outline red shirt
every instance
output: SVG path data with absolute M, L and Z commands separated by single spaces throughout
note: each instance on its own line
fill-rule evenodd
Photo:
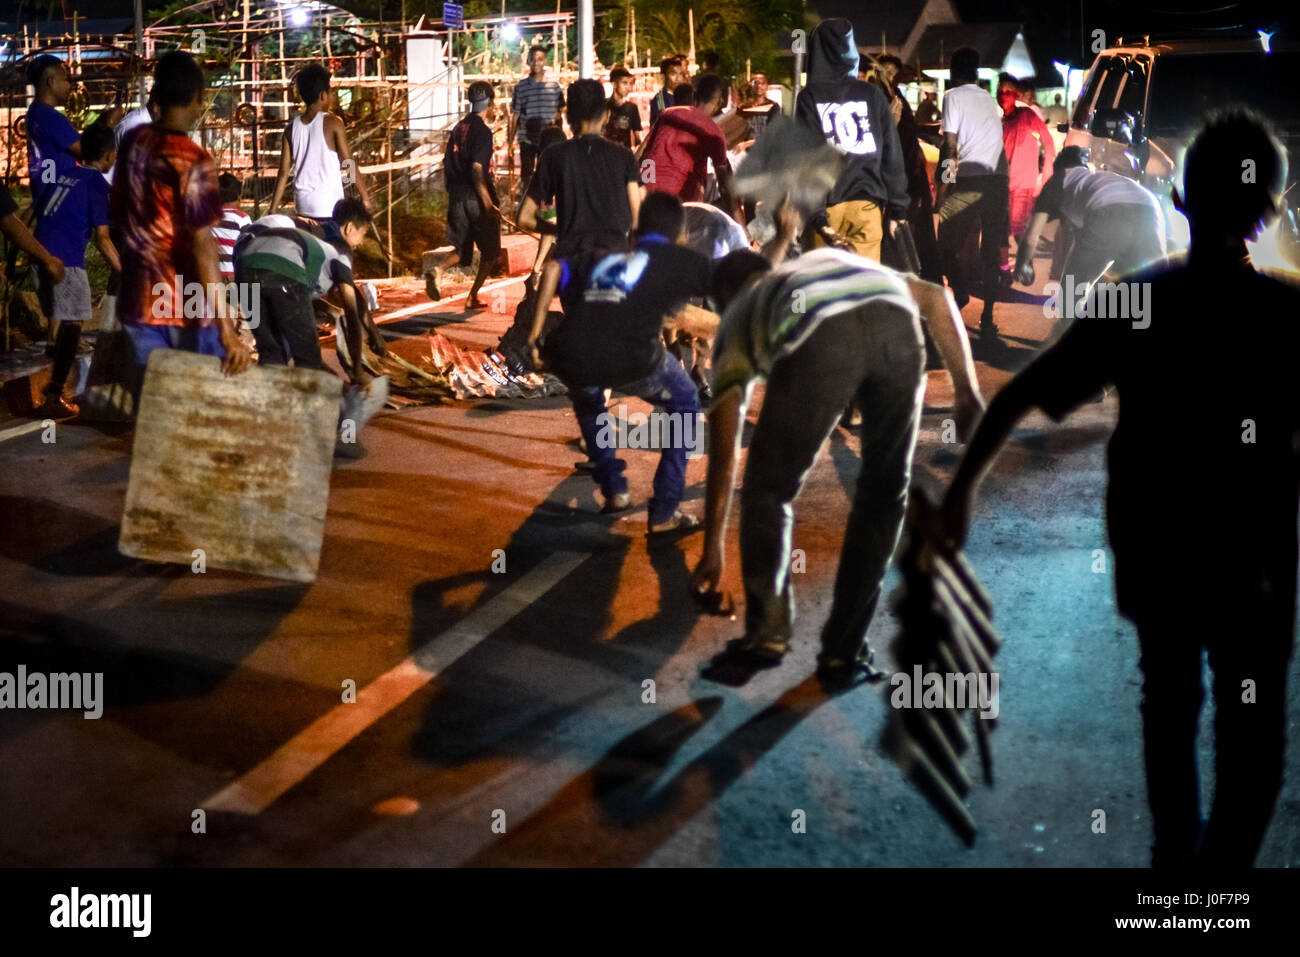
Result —
M 1039 185 L 1039 144 L 1041 139 L 1044 150 L 1042 171 L 1044 181 L 1052 175 L 1052 166 L 1055 156 L 1055 146 L 1046 124 L 1028 107 L 1017 107 L 1011 114 L 1003 116 L 1003 132 L 1004 146 L 1008 162 L 1009 186 L 1011 190 L 1037 190 Z
M 720 129 L 712 119 L 694 107 L 671 107 L 661 113 L 650 132 L 648 142 L 642 155 L 642 180 L 648 191 L 666 191 L 676 195 L 685 202 L 703 202 L 705 184 L 707 180 L 707 161 L 712 159 L 716 171 L 727 166 L 726 143 Z
M 185 318 L 184 286 L 177 302 L 177 284 L 201 283 L 193 244 L 195 231 L 208 228 L 221 220 L 222 208 L 216 170 L 211 156 L 187 136 L 148 123 L 131 130 L 121 143 L 109 207 L 110 221 L 119 226 L 123 242 L 119 252 L 123 263 L 119 307 L 125 321 L 143 324 L 181 326 L 189 324 L 212 325 L 213 316 Z

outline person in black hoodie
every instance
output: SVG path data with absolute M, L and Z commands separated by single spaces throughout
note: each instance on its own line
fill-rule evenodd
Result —
M 827 197 L 825 210 L 810 220 L 815 246 L 842 241 L 862 256 L 879 262 L 886 217 L 892 234 L 895 224 L 906 216 L 908 206 L 907 179 L 899 137 L 886 96 L 877 86 L 857 79 L 859 58 L 850 20 L 837 18 L 821 21 L 809 38 L 808 84 L 796 99 L 796 117 L 822 133 L 835 148 L 851 159 Z

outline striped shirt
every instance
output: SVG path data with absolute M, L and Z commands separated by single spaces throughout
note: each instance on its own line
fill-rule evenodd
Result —
M 235 250 L 235 258 L 240 282 L 252 270 L 266 270 L 307 287 L 315 298 L 322 296 L 339 283 L 353 284 L 351 256 L 301 229 L 280 227 L 285 217 L 268 216 L 254 223 L 243 232 Z
M 251 218 L 237 207 L 228 206 L 223 208 L 221 221 L 211 229 L 218 245 L 220 268 L 223 280 L 229 282 L 233 280 L 234 272 L 234 250 L 241 229 L 251 223 Z
M 870 260 L 832 248 L 815 250 L 778 266 L 742 291 L 723 313 L 714 342 L 712 391 L 720 399 L 731 387 L 742 387 L 746 402 L 753 382 L 770 374 L 777 361 L 795 351 L 811 335 L 822 321 L 876 300 L 896 305 L 917 318 L 918 310 L 901 275 Z
M 536 145 L 542 128 L 553 123 L 563 103 L 563 94 L 558 83 L 548 80 L 537 81 L 530 75 L 517 83 L 513 92 L 510 110 L 519 116 L 516 137 L 517 141 Z M 541 123 L 536 132 L 529 136 L 526 128 L 530 119 L 540 119 Z

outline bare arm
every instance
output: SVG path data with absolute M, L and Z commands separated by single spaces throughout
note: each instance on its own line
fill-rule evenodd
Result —
M 63 262 L 48 251 L 34 236 L 17 214 L 11 213 L 0 219 L 0 231 L 7 238 L 41 265 L 49 273 L 56 283 L 61 282 L 66 274 Z
M 556 294 L 562 272 L 561 263 L 550 259 L 543 268 L 537 294 L 532 325 L 528 337 L 527 344 L 535 369 L 541 369 L 542 365 L 537 345 L 545 325 L 550 305 Z
M 724 161 L 723 165 L 715 166 L 720 197 L 729 214 L 741 225 L 745 225 L 743 207 L 734 193 L 732 171 L 729 162 Z
M 292 170 L 292 163 L 290 141 L 287 131 L 283 140 L 281 160 L 275 188 L 268 212 L 273 213 L 281 206 L 288 180 Z
M 536 232 L 542 234 L 554 235 L 558 234 L 557 224 L 539 219 L 537 215 L 539 207 L 537 201 L 531 196 L 527 196 L 524 201 L 519 212 L 518 221 L 518 226 L 526 232 Z
M 983 407 L 966 328 L 949 289 L 909 275 L 905 278 L 923 320 L 930 331 L 941 357 L 953 380 L 956 404 L 956 422 L 959 436 L 963 441 L 970 436 Z
M 1020 281 L 1020 274 L 1027 266 L 1032 266 L 1032 258 L 1042 232 L 1049 218 L 1048 213 L 1044 212 L 1034 212 L 1020 242 L 1017 254 L 1016 271 L 1017 280 Z M 1021 282 L 1026 285 L 1033 282 L 1032 272 L 1030 273 L 1028 282 Z
M 631 182 L 627 184 L 629 205 L 631 212 L 632 227 L 634 230 L 638 227 L 639 221 L 639 211 L 643 196 L 643 187 L 637 182 Z
M 220 273 L 218 244 L 209 227 L 205 226 L 194 231 L 192 235 L 193 249 L 199 272 L 199 279 L 210 298 L 216 295 L 225 296 L 225 287 Z M 246 370 L 251 365 L 251 353 L 238 337 L 235 317 L 224 307 L 218 308 L 214 302 L 209 301 L 209 311 L 216 317 L 222 345 L 226 353 L 221 369 L 228 375 L 235 375 Z
M 716 400 L 708 415 L 709 431 L 709 454 L 706 484 L 705 535 L 703 553 L 692 575 L 691 586 L 696 593 L 716 592 L 725 566 L 725 534 L 736 476 L 742 423 L 745 415 L 744 388 L 735 385 Z
M 110 237 L 109 226 L 101 225 L 94 230 L 93 241 L 96 247 L 114 272 L 121 272 L 121 261 Z
M 482 164 L 475 162 L 471 168 L 473 183 L 480 201 L 484 210 L 500 210 L 492 200 L 491 195 L 487 187 L 486 175 Z
M 711 341 L 716 334 L 720 318 L 717 314 L 697 306 L 688 304 L 675 314 L 667 318 L 664 324 L 665 328 L 685 333 L 702 340 Z

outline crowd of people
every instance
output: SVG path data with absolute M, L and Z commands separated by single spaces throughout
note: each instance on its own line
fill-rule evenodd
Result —
M 808 78 L 792 112 L 843 156 L 840 174 L 817 209 L 798 211 L 788 199 L 770 209 L 737 192 L 733 168 L 779 113 L 760 74 L 742 97 L 710 66 L 691 79 L 680 57 L 665 58 L 645 128 L 625 70 L 561 87 L 546 77 L 546 50 L 535 46 L 511 98 L 506 146 L 520 152 L 519 228 L 545 237 L 524 310 L 529 357 L 567 384 L 605 513 L 632 507 L 624 464 L 597 425 L 612 390 L 639 397 L 692 426 L 703 408 L 709 422 L 704 516 L 683 513 L 689 434 L 662 447 L 647 511 L 649 539 L 704 531 L 690 589 L 706 606 L 721 594 L 728 523 L 747 407 L 756 381 L 767 383 L 746 459 L 738 522 L 745 631 L 710 663 L 708 676 L 735 685 L 787 655 L 796 615 L 790 561 L 794 504 L 821 448 L 851 406 L 860 411 L 861 461 L 816 673 L 828 690 L 879 678 L 867 636 L 904 517 L 925 387 L 927 332 L 955 387 L 954 424 L 970 445 L 943 506 L 943 533 L 956 547 L 965 539 L 971 497 L 997 448 L 1031 406 L 1058 418 L 1112 384 L 1126 401 L 1111 452 L 1110 527 L 1119 569 L 1120 609 L 1137 622 L 1143 654 L 1148 771 L 1158 863 L 1182 865 L 1195 858 L 1250 863 L 1280 787 L 1285 670 L 1295 609 L 1297 472 L 1290 441 L 1300 417 L 1285 389 L 1297 293 L 1252 271 L 1244 244 L 1279 208 L 1286 158 L 1263 122 L 1244 114 L 1210 123 L 1189 152 L 1180 206 L 1192 224 L 1189 263 L 1166 268 L 1161 204 L 1134 179 L 1089 168 L 1085 149 L 1056 149 L 1046 122 L 1064 118 L 1059 102 L 1044 112 L 1029 85 L 1003 74 L 993 95 L 978 83 L 978 51 L 954 50 L 948 93 L 913 110 L 898 88 L 904 65 L 887 56 L 862 64 L 849 21 L 824 20 L 809 37 Z M 70 415 L 61 390 L 90 301 L 82 255 L 92 239 L 116 273 L 117 313 L 140 368 L 157 347 L 212 353 L 233 376 L 253 361 L 235 307 L 212 297 L 193 309 L 180 292 L 191 277 L 206 289 L 226 276 L 261 288 L 261 319 L 253 331 L 258 362 L 322 368 L 311 302 L 335 288 L 343 292 L 355 411 L 383 394 L 359 360 L 368 323 L 349 260 L 370 224 L 364 181 L 353 169 L 343 124 L 328 112 L 329 73 L 311 65 L 296 78 L 305 109 L 289 124 L 271 214 L 251 223 L 238 207 L 238 181 L 224 180 L 190 134 L 202 108 L 203 74 L 185 52 L 160 56 L 146 113 L 115 141 L 109 116 L 78 134 L 58 110 L 68 96 L 67 68 L 52 56 L 34 60 L 28 130 L 36 229 L 31 234 L 4 205 L 0 228 L 31 255 L 43 304 L 57 322 L 54 378 L 39 415 Z M 1084 287 L 1108 271 L 1138 274 L 1162 290 L 1154 333 L 1127 323 L 1077 323 L 1005 387 L 985 413 L 962 309 L 973 291 L 961 258 L 979 231 L 980 337 L 997 335 L 993 308 L 1008 281 L 1033 282 L 1033 254 L 1047 220 L 1068 221 L 1076 237 L 1065 268 Z M 468 89 L 469 112 L 449 134 L 445 163 L 448 247 L 442 262 L 481 260 L 468 303 L 471 308 L 501 247 L 502 202 L 494 160 L 495 88 L 481 81 Z M 1204 469 L 1239 494 L 1248 517 L 1189 525 L 1207 483 L 1188 480 L 1160 499 L 1146 486 L 1169 442 L 1207 447 Z M 1219 791 L 1208 832 L 1201 819 L 1194 774 L 1200 648 L 1208 645 L 1219 695 Z M 1188 607 L 1182 590 L 1155 588 L 1143 570 L 1176 554 L 1205 554 L 1207 537 L 1230 566 L 1219 590 Z M 1189 305 L 1209 293 L 1223 310 L 1247 295 L 1268 329 L 1228 354 L 1214 316 Z M 1214 361 L 1232 409 L 1206 394 L 1176 416 L 1165 407 L 1171 379 Z M 1257 681 L 1261 704 L 1240 705 L 1241 679 Z M 1257 338 L 1279 367 L 1255 376 Z M 296 219 L 277 213 L 292 174 Z M 935 137 L 940 157 L 931 176 L 921 143 Z M 1258 440 L 1240 440 L 1242 416 L 1258 419 Z M 1260 164 L 1249 184 L 1238 175 L 1242 154 Z M 904 261 L 902 229 L 912 234 L 917 261 Z M 1232 748 L 1247 739 L 1259 744 L 1249 762 Z M 1229 642 L 1243 621 L 1258 642 Z

